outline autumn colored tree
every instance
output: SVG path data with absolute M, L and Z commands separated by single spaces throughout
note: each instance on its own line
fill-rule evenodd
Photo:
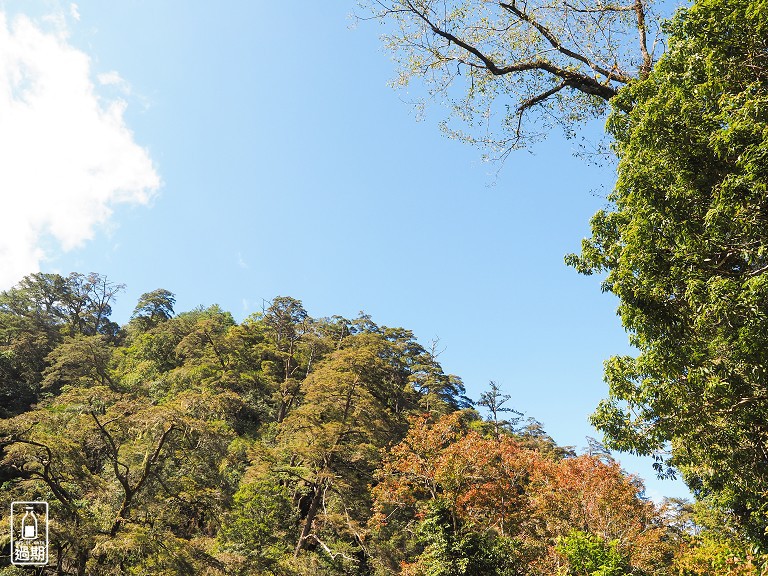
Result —
M 443 373 L 435 346 L 424 348 L 410 330 L 377 325 L 369 316 L 310 318 L 297 299 L 277 298 L 273 308 L 239 322 L 217 305 L 171 315 L 171 295 L 152 292 L 126 326 L 114 330 L 103 298 L 92 304 L 72 294 L 109 294 L 109 284 L 95 276 L 38 275 L 0 297 L 0 318 L 9 389 L 27 377 L 35 404 L 0 415 L 0 492 L 6 500 L 44 499 L 51 504 L 51 565 L 37 570 L 43 576 L 181 575 L 364 576 L 539 576 L 602 570 L 606 576 L 619 565 L 644 576 L 666 574 L 671 541 L 680 550 L 678 566 L 695 571 L 715 557 L 716 548 L 695 540 L 677 519 L 668 521 L 640 497 L 641 485 L 624 475 L 605 453 L 577 458 L 571 449 L 558 447 L 534 419 L 503 423 L 504 396 L 497 387 L 480 399 L 496 416 L 486 422 L 468 404 L 460 378 Z M 740 567 L 753 560 L 726 537 Z M 0 574 L 18 575 L 0 555 Z M 19 363 L 25 350 L 32 353 L 26 364 Z M 708 539 L 722 535 L 707 528 Z
M 561 458 L 524 447 L 513 434 L 485 437 L 472 429 L 472 413 L 455 413 L 433 422 L 426 418 L 413 421 L 406 439 L 390 451 L 379 474 L 380 482 L 373 490 L 375 514 L 372 521 L 381 543 L 382 574 L 403 562 L 413 574 L 428 573 L 435 561 L 431 544 L 422 538 L 411 541 L 405 535 L 410 531 L 435 533 L 434 526 L 443 526 L 447 517 L 452 530 L 448 536 L 459 542 L 472 532 L 493 549 L 504 548 L 507 552 L 494 570 L 518 570 L 522 573 L 542 575 L 555 573 L 565 565 L 564 546 L 578 547 L 581 541 L 574 537 L 574 531 L 583 531 L 585 542 L 604 543 L 606 557 L 619 558 L 634 570 L 661 575 L 671 562 L 671 552 L 664 542 L 666 532 L 654 504 L 642 499 L 642 487 L 637 480 L 624 475 L 615 463 L 606 463 L 594 457 Z M 467 559 L 466 569 L 479 560 Z
M 653 503 L 642 498 L 644 487 L 637 478 L 626 476 L 616 462 L 606 462 L 598 457 L 583 455 L 575 458 L 568 458 L 539 467 L 531 483 L 531 532 L 535 539 L 551 542 L 571 536 L 573 530 L 579 530 L 607 546 L 606 555 L 612 547 L 634 569 L 651 574 L 661 573 L 669 564 L 673 552 L 665 543 L 668 534 L 658 511 Z M 557 556 L 552 556 L 550 547 L 550 555 L 541 562 L 543 573 L 557 563 Z

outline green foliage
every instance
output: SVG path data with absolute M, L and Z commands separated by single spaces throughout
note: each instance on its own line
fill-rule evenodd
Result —
M 243 483 L 234 495 L 230 511 L 218 535 L 224 549 L 233 551 L 242 557 L 242 563 L 258 570 L 274 570 L 282 558 L 290 552 L 288 532 L 296 523 L 296 512 L 290 492 L 287 487 L 275 482 L 273 478 L 263 477 L 255 481 Z
M 135 308 L 131 318 L 133 324 L 137 326 L 139 330 L 145 331 L 156 326 L 160 323 L 169 319 L 174 315 L 175 295 L 169 291 L 164 289 L 158 289 L 151 292 L 142 294 Z
M 430 512 L 419 525 L 416 532 L 418 542 L 424 549 L 416 563 L 408 567 L 407 572 L 408 576 L 512 576 L 519 573 L 519 566 L 515 565 L 514 558 L 508 549 L 511 545 L 511 541 L 499 537 L 492 531 L 479 531 L 470 525 L 466 526 L 452 516 L 449 506 L 438 500 L 432 504 Z
M 610 447 L 646 455 L 672 449 L 672 460 L 657 463 L 660 473 L 670 473 L 664 465 L 677 467 L 698 497 L 713 497 L 754 540 L 767 547 L 768 509 L 768 461 L 765 457 L 768 440 L 768 324 L 768 200 L 768 54 L 765 31 L 768 20 L 768 3 L 743 0 L 702 0 L 677 15 L 670 27 L 669 49 L 647 79 L 632 83 L 613 100 L 614 110 L 608 124 L 620 159 L 619 175 L 609 209 L 598 212 L 592 220 L 592 237 L 583 243 L 581 256 L 567 258 L 581 273 L 608 272 L 602 287 L 620 297 L 619 313 L 639 356 L 616 356 L 605 363 L 605 376 L 611 396 L 600 404 L 592 420 L 605 434 Z
M 109 321 L 110 305 L 118 288 L 96 274 L 63 276 L 37 274 L 0 296 L 0 391 L 19 402 L 4 404 L 0 422 L 0 492 L 5 500 L 46 499 L 56 520 L 50 536 L 58 574 L 104 576 L 111 574 L 290 574 L 367 574 L 369 569 L 365 527 L 371 512 L 370 486 L 383 449 L 403 438 L 410 414 L 424 406 L 440 414 L 465 401 L 460 379 L 444 374 L 433 356 L 419 345 L 409 330 L 380 327 L 364 314 L 355 320 L 310 318 L 299 300 L 278 296 L 267 310 L 240 323 L 216 305 L 174 315 L 175 296 L 164 289 L 144 294 L 124 330 Z
M 2 422 L 0 430 L 5 448 L 2 464 L 17 471 L 17 481 L 6 486 L 7 495 L 17 500 L 29 495 L 41 496 L 51 503 L 51 515 L 58 520 L 52 541 L 67 551 L 62 563 L 73 572 L 86 563 L 93 574 L 109 573 L 118 564 L 135 563 L 135 574 L 152 567 L 154 573 L 187 574 L 185 557 L 198 545 L 191 539 L 210 537 L 218 526 L 214 519 L 222 513 L 221 500 L 231 489 L 218 471 L 232 434 L 227 422 L 238 401 L 234 398 L 186 392 L 164 403 L 154 403 L 136 393 L 123 393 L 99 386 L 71 387 L 41 408 Z M 174 548 L 170 554 L 157 541 Z
M 640 487 L 614 464 L 558 447 L 535 420 L 504 422 L 505 396 L 496 386 L 481 400 L 496 415 L 487 423 L 468 405 L 460 378 L 443 373 L 434 349 L 424 349 L 409 330 L 379 326 L 364 314 L 355 319 L 310 317 L 298 300 L 279 296 L 268 309 L 239 323 L 217 305 L 171 315 L 169 292 L 152 292 L 126 327 L 113 329 L 107 315 L 97 322 L 97 299 L 75 311 L 73 294 L 95 294 L 109 284 L 97 275 L 36 275 L 0 296 L 0 327 L 8 371 L 0 371 L 0 386 L 15 390 L 27 382 L 34 402 L 0 416 L 0 493 L 5 501 L 43 499 L 50 503 L 52 565 L 40 573 L 61 576 L 162 575 L 243 576 L 254 574 L 281 576 L 549 576 L 557 571 L 556 539 L 584 526 L 592 533 L 621 541 L 616 549 L 566 537 L 563 550 L 577 572 L 592 557 L 601 576 L 615 576 L 610 559 L 617 550 L 629 558 L 636 574 L 666 576 L 670 563 L 667 535 L 685 550 L 680 559 L 698 567 L 700 557 L 677 519 L 664 528 L 652 505 L 637 498 Z M 0 574 L 17 574 L 0 556 Z M 734 538 L 708 527 L 710 537 Z M 739 566 L 755 561 L 742 553 Z M 155 304 L 165 310 L 151 319 Z
M 567 566 L 562 574 L 569 576 L 622 576 L 628 573 L 627 563 L 619 551 L 619 544 L 617 540 L 607 542 L 601 537 L 578 530 L 574 530 L 567 536 L 559 539 L 555 549 L 567 560 Z
M 46 358 L 65 337 L 99 337 L 112 343 L 118 338 L 119 327 L 109 319 L 112 304 L 123 286 L 109 282 L 107 278 L 94 273 L 87 275 L 73 273 L 66 277 L 55 274 L 38 273 L 26 277 L 15 287 L 0 294 L 0 417 L 16 414 L 29 408 L 38 399 L 43 373 L 47 366 Z
M 43 371 L 42 389 L 48 392 L 61 390 L 67 386 L 107 386 L 115 389 L 116 385 L 111 375 L 111 363 L 113 348 L 105 337 L 100 335 L 90 336 L 78 335 L 74 337 L 66 337 L 46 358 L 47 367 Z

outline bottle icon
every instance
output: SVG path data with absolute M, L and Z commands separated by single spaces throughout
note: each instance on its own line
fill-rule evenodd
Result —
M 38 526 L 38 521 L 32 506 L 25 506 L 25 513 L 21 521 L 22 539 L 27 540 L 33 540 L 37 538 Z

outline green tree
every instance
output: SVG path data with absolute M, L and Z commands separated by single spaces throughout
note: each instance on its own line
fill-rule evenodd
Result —
M 555 549 L 566 559 L 567 565 L 564 575 L 573 576 L 622 576 L 628 573 L 628 565 L 626 561 L 618 550 L 619 544 L 617 540 L 607 542 L 601 537 L 578 530 L 574 530 L 564 538 L 559 539 Z
M 480 398 L 477 402 L 477 405 L 485 407 L 489 411 L 490 420 L 493 424 L 495 437 L 500 439 L 501 429 L 513 430 L 522 418 L 523 414 L 509 407 L 503 405 L 510 400 L 511 396 L 507 394 L 503 394 L 495 381 L 490 381 L 490 389 L 481 393 Z M 512 413 L 516 415 L 511 421 L 501 419 L 502 413 Z
M 287 531 L 296 524 L 296 511 L 292 501 L 292 492 L 273 475 L 269 475 L 255 479 L 247 479 L 234 495 L 231 510 L 219 535 L 225 549 L 231 550 L 240 556 L 237 563 L 245 575 L 254 569 L 272 574 L 277 569 L 282 559 L 290 554 L 291 535 Z
M 47 356 L 46 360 L 47 366 L 43 372 L 42 388 L 47 392 L 58 393 L 63 386 L 107 386 L 114 389 L 117 385 L 112 375 L 111 361 L 114 347 L 109 343 L 106 337 L 100 335 L 88 336 L 79 335 L 74 337 L 68 337 Z
M 348 339 L 348 345 L 330 355 L 302 385 L 303 403 L 292 411 L 281 425 L 280 438 L 292 457 L 294 475 L 302 480 L 306 505 L 302 504 L 301 522 L 295 550 L 296 555 L 309 544 L 331 550 L 323 530 L 332 538 L 347 537 L 359 545 L 361 529 L 357 526 L 367 513 L 367 488 L 379 458 L 379 449 L 396 439 L 404 424 L 404 415 L 393 410 L 393 399 L 401 394 L 392 375 L 392 368 L 382 359 L 388 343 L 380 335 L 360 334 Z M 342 552 L 340 556 L 352 558 L 350 554 Z
M 47 355 L 66 337 L 99 336 L 114 342 L 118 339 L 119 326 L 110 320 L 111 306 L 123 286 L 108 281 L 106 277 L 94 273 L 87 275 L 72 273 L 66 277 L 56 274 L 37 273 L 25 277 L 14 287 L 0 294 L 0 416 L 14 414 L 25 410 L 37 400 Z
M 56 522 L 51 531 L 52 556 L 61 575 L 152 574 L 187 574 L 218 565 L 210 553 L 222 511 L 221 504 L 232 491 L 220 468 L 233 434 L 228 424 L 239 403 L 233 396 L 185 392 L 164 403 L 152 402 L 145 394 L 116 392 L 104 386 L 72 387 L 42 407 L 0 422 L 0 447 L 4 447 L 3 464 L 17 471 L 14 480 L 3 485 L 4 492 L 13 499 L 25 499 L 30 493 L 49 501 Z
M 300 560 L 310 558 L 302 550 L 316 550 L 334 566 L 366 575 L 370 559 L 365 542 L 371 510 L 370 488 L 384 449 L 395 444 L 405 435 L 408 426 L 407 417 L 424 405 L 420 401 L 428 394 L 434 412 L 443 413 L 457 399 L 449 394 L 450 387 L 437 388 L 444 376 L 434 357 L 415 341 L 412 332 L 399 328 L 379 327 L 366 316 L 362 316 L 352 324 L 351 335 L 341 338 L 337 348 L 324 357 L 302 382 L 299 396 L 301 401 L 278 426 L 277 464 L 272 466 L 273 473 L 286 475 L 286 481 L 294 487 L 300 520 L 294 555 Z
M 768 548 L 768 315 L 765 308 L 768 301 L 768 107 L 768 3 L 743 0 L 700 0 L 672 21 L 669 49 L 648 77 L 621 90 L 608 125 L 620 159 L 618 181 L 610 198 L 611 206 L 592 218 L 592 237 L 583 242 L 581 255 L 567 258 L 581 273 L 608 272 L 602 287 L 620 298 L 619 314 L 639 355 L 613 357 L 604 364 L 610 397 L 601 403 L 591 420 L 605 434 L 609 447 L 662 457 L 671 449 L 666 465 L 678 468 L 697 497 L 714 499 L 756 541 Z M 659 472 L 670 471 L 657 461 Z
M 289 297 L 278 296 L 274 299 L 264 315 L 263 321 L 270 329 L 279 358 L 280 370 L 278 377 L 280 383 L 277 421 L 282 422 L 297 400 L 297 395 L 299 391 L 301 376 L 297 371 L 302 367 L 295 357 L 302 339 L 308 331 L 311 320 L 300 301 Z
M 140 330 L 144 331 L 156 326 L 160 323 L 172 318 L 174 314 L 175 294 L 165 289 L 156 289 L 154 291 L 142 294 L 135 308 L 131 317 L 132 322 L 138 326 Z
M 429 512 L 416 528 L 416 540 L 423 549 L 417 561 L 404 567 L 403 574 L 407 576 L 516 576 L 521 568 L 510 553 L 512 541 L 499 537 L 494 531 L 478 529 L 461 521 L 457 522 L 444 502 L 436 501 L 430 507 Z
M 61 295 L 61 300 L 66 318 L 66 327 L 71 337 L 77 334 L 90 335 L 101 334 L 115 338 L 120 327 L 109 319 L 112 311 L 111 305 L 115 301 L 117 294 L 126 287 L 122 284 L 116 284 L 109 281 L 107 277 L 94 273 L 86 275 L 78 273 L 72 273 L 66 278 L 64 290 Z

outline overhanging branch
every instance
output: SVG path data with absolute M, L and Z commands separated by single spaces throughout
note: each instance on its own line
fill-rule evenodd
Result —
M 510 4 L 500 3 L 500 5 L 537 29 L 559 52 L 588 66 L 606 77 L 606 83 L 601 83 L 597 79 L 576 71 L 561 67 L 548 60 L 539 59 L 509 64 L 499 64 L 477 47 L 452 33 L 442 29 L 409 1 L 405 5 L 435 34 L 458 46 L 478 59 L 491 74 L 498 76 L 527 71 L 541 71 L 546 72 L 562 81 L 547 97 L 567 87 L 608 100 L 617 94 L 617 90 L 608 83 L 612 80 L 625 83 L 631 79 L 619 71 L 609 71 L 593 63 L 587 58 L 561 46 L 556 37 L 545 27 L 533 21 L 530 17 Z M 522 110 L 532 105 L 525 102 L 521 103 Z M 535 104 L 544 99 L 536 99 Z
M 559 52 L 566 56 L 584 64 L 596 72 L 604 76 L 608 81 L 615 80 L 622 83 L 627 83 L 632 79 L 617 69 L 608 70 L 594 62 L 585 56 L 563 46 L 561 41 L 557 37 L 550 29 L 534 19 L 526 11 L 518 9 L 514 1 L 511 3 L 500 2 L 499 5 L 522 21 L 530 25 L 538 31 L 550 44 L 554 48 Z

